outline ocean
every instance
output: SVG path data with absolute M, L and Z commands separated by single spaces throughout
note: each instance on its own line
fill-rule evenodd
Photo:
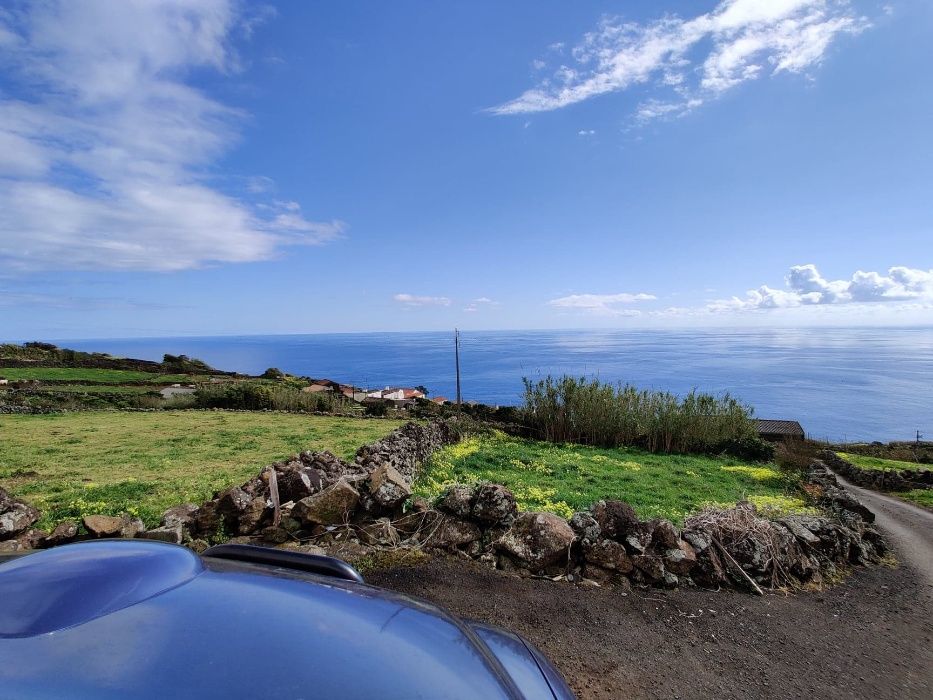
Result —
M 912 440 L 918 429 L 933 440 L 933 327 L 913 328 L 694 330 L 477 331 L 461 333 L 461 374 L 464 400 L 504 405 L 521 403 L 523 377 L 540 378 L 550 373 L 595 376 L 610 382 L 629 382 L 639 387 L 683 393 L 693 388 L 714 393 L 729 392 L 754 407 L 756 417 L 799 420 L 810 437 L 837 441 Z M 61 341 L 62 346 L 158 361 L 166 353 L 195 356 L 220 369 L 257 374 L 272 366 L 293 374 L 333 379 L 370 388 L 423 385 L 435 396 L 455 397 L 453 334 L 433 332 L 382 333 L 196 337 Z

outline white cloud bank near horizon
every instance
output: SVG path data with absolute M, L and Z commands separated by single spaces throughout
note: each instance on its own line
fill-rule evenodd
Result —
M 635 304 L 660 300 L 656 295 L 647 293 L 592 294 L 580 293 L 549 300 L 546 306 L 566 312 L 605 317 L 638 317 L 644 320 L 700 319 L 728 315 L 738 318 L 751 312 L 789 312 L 824 307 L 820 315 L 825 319 L 831 312 L 829 307 L 846 307 L 836 314 L 849 318 L 854 313 L 869 312 L 875 317 L 886 312 L 894 313 L 933 311 L 933 269 L 927 270 L 902 266 L 891 267 L 885 273 L 858 270 L 848 279 L 827 280 L 813 263 L 791 266 L 785 278 L 785 287 L 779 288 L 763 285 L 740 296 L 711 300 L 702 305 L 639 309 L 630 308 Z
M 648 97 L 635 109 L 638 122 L 682 116 L 740 84 L 767 75 L 801 73 L 820 64 L 834 40 L 844 34 L 857 34 L 870 26 L 868 19 L 854 14 L 849 0 L 723 0 L 712 11 L 686 19 L 670 14 L 646 23 L 629 22 L 617 17 L 606 17 L 570 51 L 573 62 L 560 64 L 550 75 L 516 98 L 486 110 L 497 115 L 525 114 L 555 110 L 596 97 L 642 85 L 665 93 L 662 98 Z M 546 64 L 539 59 L 534 65 L 540 69 Z M 563 56 L 563 44 L 558 44 L 557 53 Z
M 782 309 L 821 305 L 852 304 L 872 304 L 896 302 L 905 302 L 933 308 L 933 271 L 897 266 L 889 268 L 886 274 L 873 271 L 857 271 L 847 280 L 826 280 L 813 263 L 791 267 L 785 279 L 785 289 L 777 289 L 765 285 L 747 292 L 744 298 L 736 296 L 711 302 L 705 308 L 712 312 L 745 311 L 763 309 Z
M 21 3 L 0 9 L 0 66 L 17 81 L 20 96 L 0 95 L 0 268 L 27 271 L 50 269 L 125 269 L 166 271 L 193 268 L 212 263 L 248 262 L 273 258 L 283 246 L 321 244 L 340 236 L 346 225 L 339 221 L 317 222 L 306 219 L 298 203 L 287 201 L 257 201 L 257 183 L 269 184 L 268 178 L 255 177 L 237 198 L 211 184 L 211 168 L 237 141 L 245 114 L 211 98 L 185 81 L 193 71 L 236 72 L 238 58 L 230 46 L 233 35 L 248 36 L 260 16 L 246 16 L 235 0 L 203 0 L 195 4 L 178 0 L 70 0 L 66 2 Z

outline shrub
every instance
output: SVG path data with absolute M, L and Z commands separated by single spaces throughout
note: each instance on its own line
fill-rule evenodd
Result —
M 264 371 L 260 378 L 278 380 L 285 378 L 285 374 L 279 369 L 274 367 L 270 367 Z
M 200 387 L 194 396 L 194 405 L 200 408 L 216 408 L 246 410 L 275 410 L 305 412 L 333 412 L 337 405 L 337 400 L 332 394 L 310 394 L 301 392 L 289 387 L 272 386 L 257 382 L 237 382 L 219 385 L 207 385 Z
M 715 452 L 726 443 L 752 438 L 755 434 L 751 418 L 752 410 L 727 394 L 718 397 L 694 391 L 683 397 L 664 392 L 639 390 L 630 385 L 612 385 L 593 380 L 564 376 L 556 379 L 550 376 L 536 383 L 524 378 L 525 390 L 523 420 L 539 438 L 558 443 L 570 442 L 609 447 L 628 445 L 640 446 L 652 452 Z
M 387 402 L 381 401 L 376 402 L 369 402 L 364 404 L 364 411 L 365 415 L 379 417 L 385 417 L 388 413 L 389 406 Z
M 773 460 L 775 456 L 775 445 L 753 435 L 745 435 L 740 437 L 727 440 L 720 444 L 717 451 L 743 460 L 763 462 Z
M 216 371 L 206 363 L 201 360 L 183 355 L 176 356 L 169 354 L 164 354 L 162 364 L 163 370 L 168 373 L 195 374 L 211 373 Z

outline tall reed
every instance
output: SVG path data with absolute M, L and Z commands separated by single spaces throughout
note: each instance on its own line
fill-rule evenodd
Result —
M 751 418 L 753 410 L 727 393 L 720 396 L 692 391 L 682 398 L 668 392 L 641 390 L 629 384 L 614 385 L 566 375 L 558 378 L 549 376 L 539 381 L 524 379 L 524 422 L 543 439 L 554 442 L 574 442 L 609 447 L 636 445 L 653 452 L 707 452 L 719 449 L 724 444 L 753 437 L 755 433 Z

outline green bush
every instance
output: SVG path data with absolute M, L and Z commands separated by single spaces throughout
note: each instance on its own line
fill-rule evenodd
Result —
M 718 396 L 692 391 L 682 398 L 667 392 L 639 390 L 631 385 L 612 385 L 593 380 L 564 376 L 556 379 L 549 376 L 537 382 L 524 378 L 525 391 L 522 421 L 541 439 L 558 443 L 573 442 L 605 447 L 638 446 L 655 453 L 714 453 L 730 442 L 748 440 L 756 435 L 751 419 L 752 410 L 728 394 Z
M 389 407 L 388 403 L 384 401 L 380 401 L 378 402 L 370 402 L 364 404 L 364 411 L 365 415 L 379 417 L 383 417 L 387 416 Z
M 755 436 L 746 435 L 741 437 L 727 440 L 721 443 L 717 452 L 726 454 L 744 460 L 763 462 L 772 461 L 775 457 L 775 445 Z
M 304 393 L 288 386 L 277 386 L 256 382 L 238 382 L 223 384 L 201 386 L 194 396 L 194 405 L 199 408 L 216 408 L 246 410 L 275 410 L 305 412 L 333 412 L 338 406 L 338 400 L 331 394 L 314 394 Z
M 168 373 L 197 374 L 208 374 L 216 371 L 206 363 L 201 360 L 183 355 L 176 356 L 169 354 L 164 354 L 162 364 L 164 371 Z

